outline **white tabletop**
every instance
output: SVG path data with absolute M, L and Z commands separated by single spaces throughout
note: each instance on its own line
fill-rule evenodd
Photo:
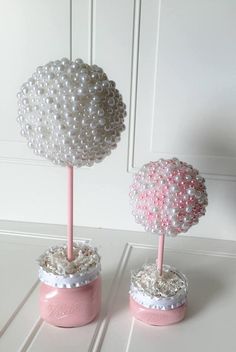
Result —
M 128 297 L 130 270 L 138 268 L 145 262 L 151 262 L 155 260 L 157 239 L 155 235 L 134 232 L 85 228 L 76 229 L 76 239 L 87 239 L 97 246 L 102 259 L 103 299 L 101 314 L 97 320 L 85 327 L 64 329 L 51 326 L 41 320 L 39 316 L 38 303 L 37 257 L 47 248 L 52 245 L 62 243 L 65 238 L 65 228 L 61 226 L 19 223 L 1 222 L 0 241 L 0 263 L 1 285 L 0 316 L 0 351 L 5 352 L 25 351 L 38 352 L 46 351 L 69 352 L 77 351 L 130 352 L 184 351 L 197 352 L 202 351 L 227 352 L 236 351 L 235 327 L 236 299 L 236 242 L 213 240 L 183 236 L 173 239 L 167 239 L 166 244 L 165 263 L 176 267 L 187 275 L 190 286 L 187 315 L 185 320 L 178 324 L 166 327 L 155 327 L 146 325 L 134 319 L 128 309 Z

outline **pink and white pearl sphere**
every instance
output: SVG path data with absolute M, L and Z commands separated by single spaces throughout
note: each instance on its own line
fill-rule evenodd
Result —
M 29 80 L 23 84 L 18 95 L 18 117 L 21 133 L 28 141 L 28 146 L 33 149 L 35 154 L 46 158 L 56 164 L 64 166 L 91 166 L 95 163 L 101 162 L 117 146 L 122 132 L 125 128 L 124 121 L 126 114 L 126 107 L 119 92 L 116 88 L 115 82 L 110 80 L 102 69 L 95 65 L 88 65 L 78 58 L 74 61 L 64 58 L 39 67 Z
M 187 232 L 192 225 L 197 224 L 200 217 L 205 214 L 207 204 L 208 203 L 204 177 L 200 176 L 198 171 L 190 165 L 175 158 L 166 160 L 162 159 L 146 164 L 134 175 L 134 181 L 130 189 L 130 197 L 132 201 L 133 210 L 133 214 L 137 223 L 142 224 L 146 230 L 161 235 L 175 236 L 182 232 Z

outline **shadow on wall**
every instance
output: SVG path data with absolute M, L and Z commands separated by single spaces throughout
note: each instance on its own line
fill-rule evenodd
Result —
M 215 173 L 206 177 L 209 200 L 209 205 L 207 211 L 208 215 L 204 221 L 208 221 L 211 227 L 217 221 L 217 232 L 223 234 L 227 231 L 225 223 L 229 225 L 229 229 L 236 228 L 236 219 L 235 215 L 236 207 L 236 160 L 233 159 L 236 157 L 236 142 L 234 130 L 236 130 L 235 126 L 235 122 L 231 116 L 224 118 L 219 117 L 219 111 L 222 110 L 222 117 L 223 115 L 223 109 L 219 109 L 216 116 L 208 115 L 201 117 L 194 131 L 189 138 L 188 143 L 191 147 L 191 154 L 198 156 L 205 155 L 210 156 L 205 162 L 205 170 L 199 170 L 202 172 L 209 170 L 213 167 L 209 166 L 209 160 L 211 156 L 223 157 L 225 164 L 213 160 Z M 222 125 L 222 119 L 226 122 Z M 193 120 L 197 120 L 195 116 Z M 195 165 L 198 169 L 198 165 Z
M 218 113 L 216 116 L 209 115 L 205 115 L 199 119 L 199 122 L 194 131 L 191 135 L 189 139 L 189 145 L 191 145 L 191 150 L 197 155 L 203 155 L 216 156 L 230 158 L 234 158 L 236 150 L 236 143 L 235 134 L 231 131 L 235 129 L 235 122 L 230 118 L 221 118 Z M 226 123 L 223 124 L 217 122 L 222 120 Z M 194 117 L 194 120 L 197 120 L 197 117 Z M 222 174 L 224 174 L 224 170 L 222 170 Z M 232 128 L 229 127 L 232 126 Z
M 214 276 L 211 269 L 208 273 L 208 267 L 206 267 L 204 272 L 203 270 L 199 271 L 195 270 L 186 272 L 187 277 L 190 281 L 190 288 L 188 296 L 188 307 L 186 319 L 189 319 L 199 314 L 202 314 L 203 310 L 212 305 L 216 306 L 216 301 L 221 298 L 222 291 L 226 291 L 225 284 L 221 280 L 219 275 L 217 275 L 217 271 Z

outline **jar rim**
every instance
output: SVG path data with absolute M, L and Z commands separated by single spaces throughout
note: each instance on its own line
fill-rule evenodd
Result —
M 175 267 L 168 265 L 164 265 L 162 270 L 169 271 L 167 270 L 174 272 L 178 276 L 179 276 L 184 283 L 184 286 L 176 292 L 176 294 L 168 297 L 164 297 L 152 296 L 143 290 L 139 289 L 131 280 L 130 290 L 129 292 L 131 297 L 139 304 L 147 308 L 166 310 L 174 309 L 182 305 L 187 302 L 188 286 L 188 280 L 186 276 L 182 272 L 178 271 Z M 134 272 L 136 273 L 140 271 L 140 269 Z
M 50 286 L 61 288 L 74 288 L 83 286 L 88 284 L 96 279 L 99 275 L 101 271 L 101 265 L 99 262 L 96 266 L 89 269 L 85 272 L 82 273 L 78 272 L 74 274 L 62 275 L 55 274 L 47 271 L 45 270 L 40 266 L 38 272 L 40 281 Z

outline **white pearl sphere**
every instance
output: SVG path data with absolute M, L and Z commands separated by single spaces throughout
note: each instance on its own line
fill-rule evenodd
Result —
M 33 149 L 34 153 L 50 160 L 55 164 L 66 166 L 91 166 L 96 162 L 101 162 L 115 148 L 121 133 L 125 129 L 124 120 L 126 113 L 126 108 L 121 96 L 113 81 L 109 81 L 106 75 L 99 66 L 85 64 L 80 58 L 74 61 L 64 58 L 39 67 L 29 80 L 23 84 L 20 91 L 17 95 L 19 107 L 17 121 L 20 126 L 21 134 L 27 139 L 29 147 Z

